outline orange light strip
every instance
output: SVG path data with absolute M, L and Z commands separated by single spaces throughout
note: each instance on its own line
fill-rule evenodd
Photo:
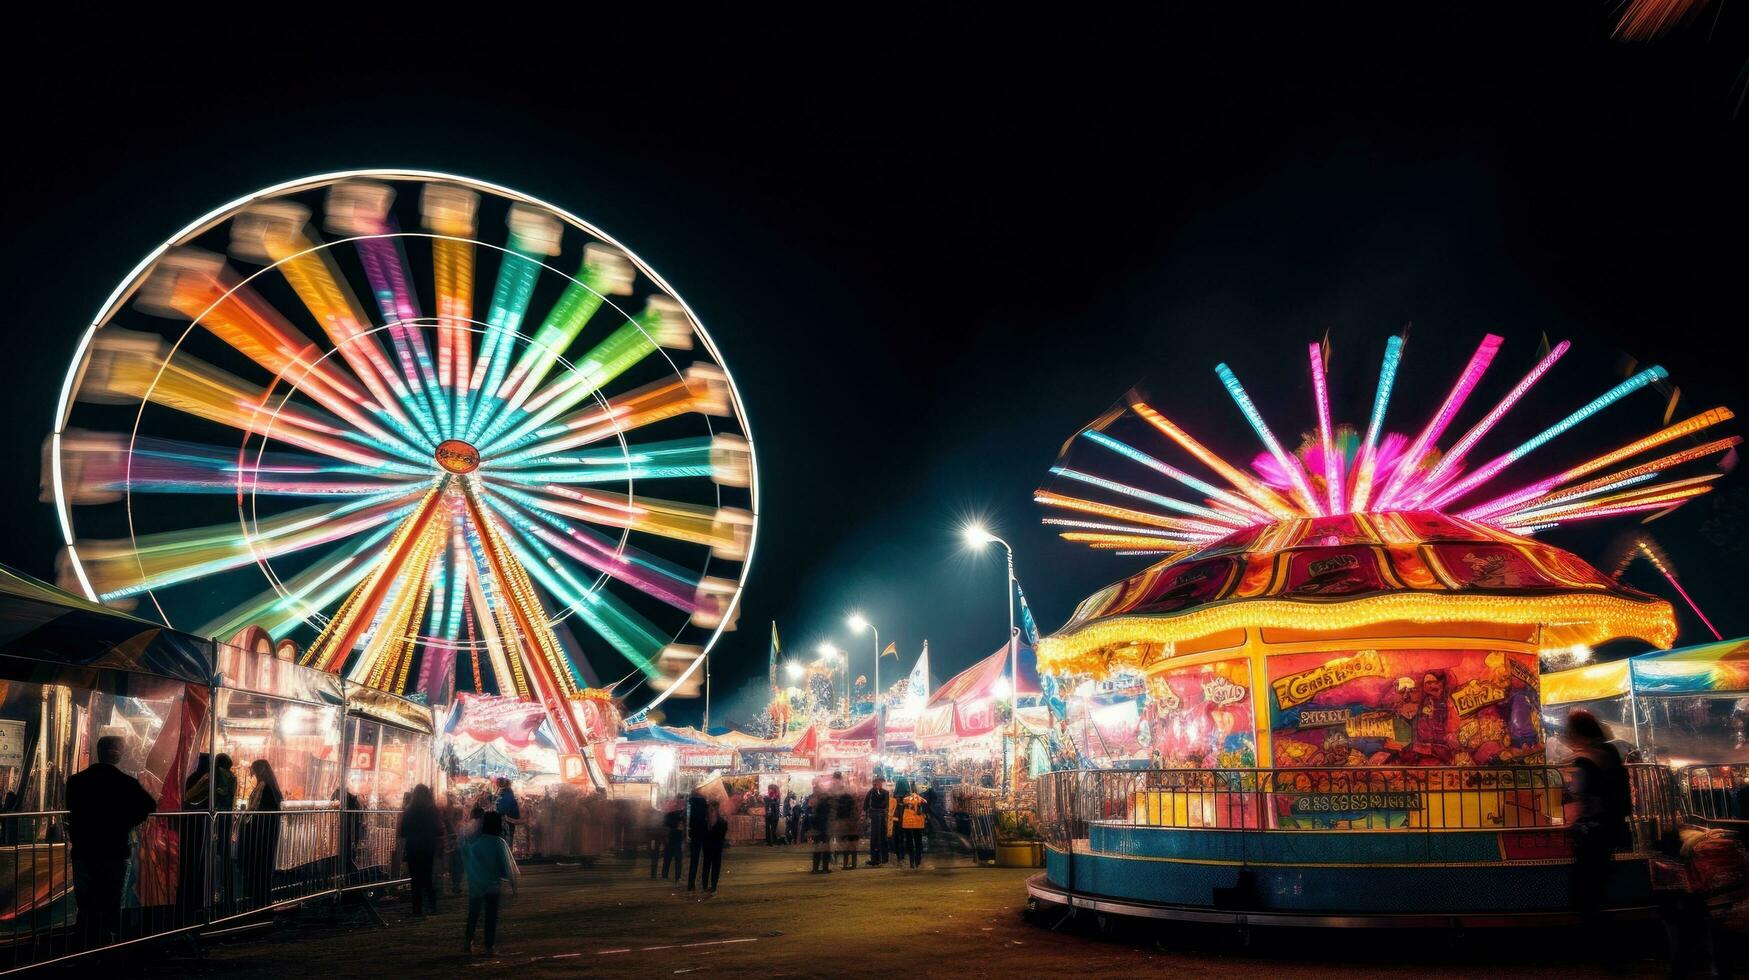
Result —
M 1048 506 L 1143 524 L 1170 530 L 1219 535 L 1230 533 L 1227 528 L 1190 519 L 1170 517 L 1064 495 L 1053 491 L 1039 490 L 1034 495 L 1035 502 Z
M 1150 406 L 1140 400 L 1131 402 L 1131 409 L 1205 465 L 1218 474 L 1253 502 L 1279 519 L 1297 518 L 1310 515 L 1296 508 L 1270 488 L 1231 465 Z

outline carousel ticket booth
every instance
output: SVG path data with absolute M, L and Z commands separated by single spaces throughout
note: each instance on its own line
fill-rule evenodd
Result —
M 1035 881 L 1035 895 L 1053 902 L 1080 892 L 1160 906 L 1300 914 L 1373 915 L 1527 912 L 1567 908 L 1568 845 L 1562 771 L 1549 765 L 1540 697 L 1539 651 L 1627 636 L 1667 646 L 1674 630 L 1668 604 L 1625 588 L 1565 551 L 1487 526 L 1428 512 L 1336 515 L 1253 527 L 1107 588 L 1085 601 L 1065 628 L 1040 643 L 1040 669 L 1073 684 L 1127 669 L 1146 683 L 1140 726 L 1150 768 L 1052 773 L 1040 780 L 1041 817 L 1049 840 L 1046 875 Z M 1644 901 L 1645 873 L 1614 875 L 1617 904 Z

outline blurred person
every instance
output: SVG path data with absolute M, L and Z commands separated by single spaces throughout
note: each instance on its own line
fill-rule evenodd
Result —
M 500 817 L 504 842 L 514 851 L 515 826 L 522 821 L 522 812 L 520 804 L 512 788 L 511 781 L 508 777 L 498 777 L 496 783 L 498 790 L 496 801 L 496 811 Z
M 772 783 L 768 788 L 764 800 L 764 810 L 765 842 L 768 847 L 778 844 L 778 828 L 781 815 L 782 801 L 777 783 Z
M 1628 774 L 1618 750 L 1609 742 L 1607 729 L 1588 711 L 1579 708 L 1568 715 L 1563 739 L 1574 752 L 1571 797 L 1578 805 L 1578 813 L 1570 828 L 1575 860 L 1571 872 L 1570 899 L 1582 925 L 1594 941 L 1593 951 L 1604 957 L 1607 943 L 1600 929 L 1614 853 L 1628 842 L 1627 822 L 1632 806 Z
M 178 856 L 178 881 L 176 905 L 182 922 L 195 918 L 209 899 L 208 871 L 209 815 L 206 811 L 212 802 L 212 759 L 210 753 L 200 753 L 194 769 L 184 782 L 181 809 L 186 812 L 177 818 Z
M 796 795 L 792 790 L 786 794 L 784 801 L 784 814 L 786 821 L 786 841 L 790 844 L 795 844 L 798 838 L 800 815 Z
M 686 826 L 688 842 L 688 857 L 687 892 L 695 891 L 701 863 L 705 837 L 710 823 L 710 803 L 696 786 L 686 801 Z
M 666 881 L 672 868 L 673 879 L 676 887 L 680 880 L 684 864 L 683 849 L 685 822 L 685 796 L 677 795 L 663 815 L 662 824 L 665 831 L 665 843 L 663 852 L 661 877 Z
M 859 844 L 857 800 L 849 785 L 840 774 L 834 774 L 833 812 L 833 829 L 834 847 L 838 854 L 841 870 L 854 870 L 858 867 Z
M 831 870 L 831 828 L 834 800 L 825 785 L 818 785 L 809 801 L 809 815 L 813 845 L 813 873 L 829 874 Z
M 451 794 L 443 813 L 443 826 L 444 832 L 443 847 L 447 860 L 450 896 L 459 896 L 465 875 L 461 846 L 465 827 L 462 808 Z
M 419 784 L 409 794 L 408 803 L 401 813 L 396 832 L 405 854 L 410 882 L 410 894 L 414 916 L 424 915 L 427 903 L 431 913 L 437 912 L 437 897 L 433 881 L 433 870 L 443 834 L 443 821 L 432 791 L 428 785 Z
M 465 859 L 469 890 L 469 898 L 463 947 L 463 954 L 471 954 L 473 942 L 480 919 L 484 918 L 485 953 L 494 956 L 502 882 L 508 879 L 513 894 L 519 893 L 519 869 L 511 853 L 503 830 L 501 814 L 486 813 L 482 823 L 482 831 L 467 841 Z
M 923 832 L 927 822 L 927 798 L 913 788 L 900 802 L 898 816 L 900 841 L 899 860 L 901 865 L 908 854 L 910 869 L 916 869 L 920 865 L 923 849 Z
M 706 895 L 715 896 L 721 871 L 723 855 L 726 845 L 729 825 L 719 805 L 711 804 L 710 819 L 704 838 L 704 874 L 703 887 Z
M 96 762 L 66 780 L 67 824 L 71 856 L 78 931 L 86 948 L 95 948 L 115 941 L 119 924 L 123 890 L 131 849 L 128 835 L 155 810 L 155 802 L 139 781 L 118 768 L 123 756 L 123 740 L 117 736 L 103 736 L 95 744 Z
M 886 863 L 888 846 L 888 830 L 892 797 L 886 789 L 882 777 L 874 776 L 871 788 L 864 797 L 863 806 L 869 830 L 870 867 L 879 867 Z
M 241 830 L 240 853 L 244 879 L 244 889 L 252 908 L 261 908 L 272 904 L 272 884 L 277 865 L 277 853 L 281 830 L 281 809 L 283 797 L 270 763 L 264 759 L 257 759 L 250 764 L 250 772 L 254 780 Z

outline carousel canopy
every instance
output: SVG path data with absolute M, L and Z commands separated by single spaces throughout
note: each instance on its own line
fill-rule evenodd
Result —
M 1541 624 L 1540 642 L 1546 647 L 1594 644 L 1625 636 L 1666 647 L 1674 638 L 1675 626 L 1670 604 L 1620 584 L 1565 550 L 1494 526 L 1431 511 L 1379 513 L 1349 513 L 1244 527 L 1201 549 L 1169 558 L 1084 600 L 1064 629 L 1040 642 L 1039 661 L 1045 671 L 1104 673 L 1115 649 L 1138 648 L 1156 658 L 1167 645 L 1186 644 L 1240 628 L 1340 631 L 1396 622 Z
M 1545 705 L 1557 705 L 1629 695 L 1749 694 L 1749 638 L 1738 638 L 1665 651 L 1656 651 L 1622 660 L 1590 665 L 1545 675 L 1542 679 L 1542 698 Z
M 214 675 L 214 644 L 209 640 L 183 633 L 120 612 L 60 590 L 28 576 L 0 567 L 0 654 L 45 665 L 130 671 L 199 684 L 210 684 Z

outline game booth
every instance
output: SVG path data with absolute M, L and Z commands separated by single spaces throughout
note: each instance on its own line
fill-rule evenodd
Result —
M 1102 590 L 1084 602 L 1066 626 L 1040 643 L 1040 666 L 1067 690 L 1093 690 L 1102 678 L 1133 673 L 1147 687 L 1136 725 L 1148 756 L 1146 768 L 1070 770 L 1042 776 L 1038 802 L 1048 841 L 1047 872 L 1033 881 L 1034 896 L 1047 902 L 1104 901 L 1160 909 L 1336 916 L 1527 912 L 1564 909 L 1570 904 L 1562 772 L 1547 765 L 1538 651 L 1628 636 L 1664 646 L 1675 632 L 1669 604 L 1622 586 L 1569 553 L 1527 538 L 1431 512 L 1338 515 L 1252 527 Z M 1645 903 L 1644 853 L 1622 856 L 1642 870 L 1613 876 L 1611 904 Z

